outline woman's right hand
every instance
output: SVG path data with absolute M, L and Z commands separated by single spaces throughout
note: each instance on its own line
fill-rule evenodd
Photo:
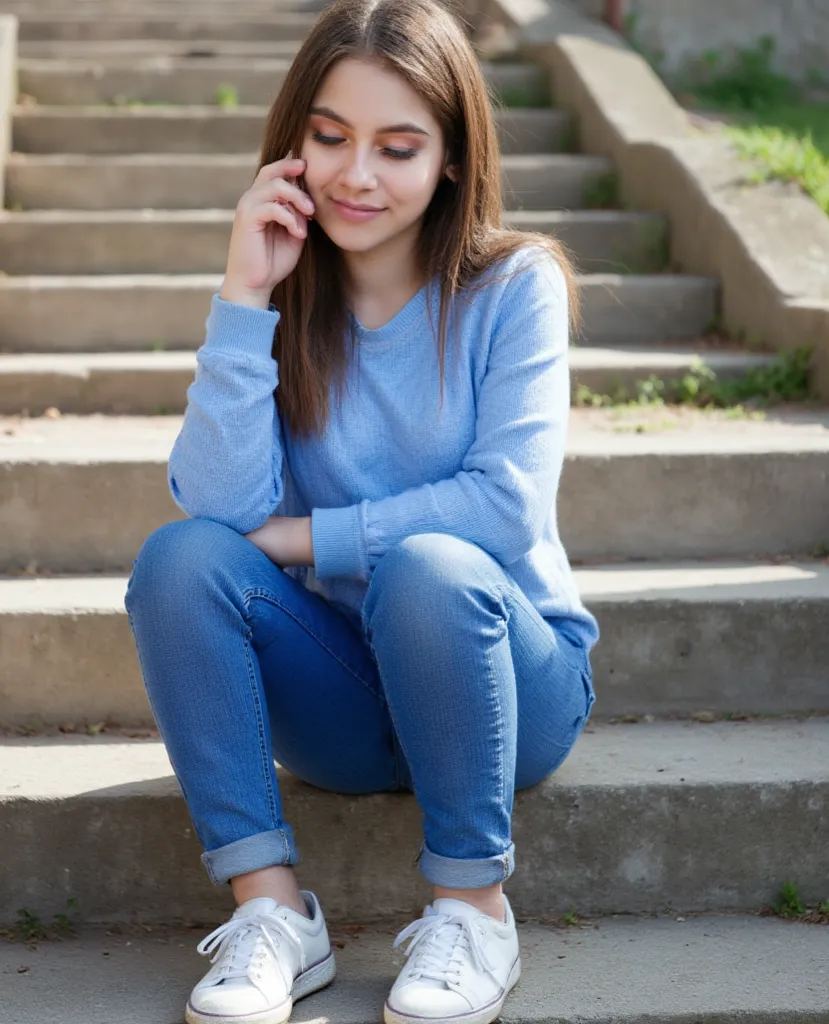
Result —
M 288 276 L 296 266 L 307 234 L 307 223 L 314 210 L 312 199 L 293 182 L 285 179 L 299 177 L 305 169 L 305 160 L 289 158 L 262 166 L 250 189 L 243 194 L 236 208 L 229 248 L 227 267 L 220 295 L 223 300 L 267 308 L 274 287 Z

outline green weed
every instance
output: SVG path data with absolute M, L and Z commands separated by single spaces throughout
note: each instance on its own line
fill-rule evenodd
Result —
M 20 908 L 17 914 L 17 919 L 10 928 L 0 931 L 0 935 L 10 941 L 21 942 L 31 946 L 35 945 L 40 941 L 63 938 L 68 937 L 75 934 L 76 924 L 66 912 L 53 915 L 54 923 L 50 925 L 42 922 L 37 914 L 26 908 Z M 71 910 L 76 908 L 78 904 L 77 898 L 71 896 L 67 901 L 67 909 Z
M 618 175 L 614 172 L 608 172 L 599 176 L 589 183 L 585 191 L 584 202 L 585 209 L 605 209 L 617 207 L 619 203 L 619 182 Z
M 223 109 L 236 109 L 239 105 L 238 89 L 231 84 L 223 83 L 218 86 L 215 93 L 216 102 L 219 107 Z
M 777 899 L 763 912 L 771 913 L 789 920 L 798 920 L 806 923 L 829 924 L 829 900 L 820 901 L 813 907 L 806 906 L 799 893 L 796 883 L 788 881 L 783 884 Z
M 720 377 L 698 357 L 694 359 L 688 371 L 676 378 L 665 380 L 651 373 L 647 379 L 635 381 L 632 389 L 620 385 L 606 393 L 595 392 L 585 384 L 576 385 L 574 404 L 581 407 L 656 406 L 670 403 L 705 408 L 719 408 L 730 410 L 733 417 L 738 418 L 747 414 L 743 403 L 750 402 L 757 407 L 787 401 L 800 401 L 810 397 L 809 368 L 812 352 L 811 348 L 802 347 L 790 352 L 781 354 L 767 366 L 751 368 L 740 377 Z
M 726 131 L 743 157 L 756 161 L 756 168 L 746 179 L 755 184 L 773 178 L 798 184 L 829 215 L 829 105 L 804 98 L 803 90 L 773 69 L 774 40 L 764 36 L 754 48 L 739 49 L 729 67 L 718 50 L 704 54 L 698 80 L 683 85 L 681 91 L 690 92 L 699 105 L 729 114 L 733 123 Z M 814 84 L 823 82 L 819 72 L 810 76 Z

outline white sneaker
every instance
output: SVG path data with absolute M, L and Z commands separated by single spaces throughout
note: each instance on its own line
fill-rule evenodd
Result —
M 270 898 L 254 898 L 239 906 L 231 918 L 212 932 L 197 946 L 199 954 L 208 955 L 214 950 L 213 965 L 193 990 L 187 1004 L 185 1018 L 187 1024 L 282 1024 L 289 1019 L 294 1001 L 329 984 L 335 976 L 335 961 L 321 908 L 315 895 L 303 889 L 302 894 L 312 920 Z
M 408 938 L 414 936 L 406 951 L 407 960 L 391 990 L 384 1009 L 385 1024 L 489 1024 L 498 1017 L 507 995 L 519 979 L 521 968 L 515 920 L 508 899 L 504 897 L 506 920 L 502 923 L 464 901 L 447 898 L 437 899 L 424 909 L 424 915 L 401 931 L 394 943 L 395 948 Z

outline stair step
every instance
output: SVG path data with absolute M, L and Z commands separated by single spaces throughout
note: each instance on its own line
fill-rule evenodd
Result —
M 32 416 L 40 416 L 51 407 L 65 413 L 83 415 L 97 413 L 140 416 L 183 413 L 186 405 L 186 391 L 195 374 L 195 352 L 139 352 L 129 353 L 0 354 L 0 415 L 13 416 L 25 410 Z M 637 381 L 647 380 L 651 373 L 669 381 L 688 372 L 698 357 L 722 379 L 741 376 L 750 369 L 770 365 L 774 356 L 734 351 L 674 346 L 666 349 L 640 348 L 575 348 L 569 353 L 574 382 L 602 394 L 614 394 L 618 388 L 627 388 L 632 395 Z
M 661 409 L 633 418 L 613 410 L 574 409 L 571 416 L 565 469 L 559 505 L 562 536 L 572 559 L 733 557 L 814 552 L 827 542 L 825 510 L 829 505 L 829 413 L 774 414 L 768 421 L 732 420 L 725 416 L 685 411 L 674 419 Z M 159 525 L 182 516 L 166 489 L 166 462 L 181 423 L 181 416 L 115 417 L 98 416 L 5 420 L 0 437 L 0 460 L 7 497 L 0 507 L 0 572 L 23 570 L 33 559 L 43 568 L 63 572 L 128 570 L 143 539 Z M 791 516 L 792 495 L 797 495 L 799 515 Z
M 200 59 L 155 54 L 143 57 L 118 56 L 104 63 L 87 59 L 50 59 L 22 58 L 18 61 L 19 89 L 42 104 L 77 105 L 108 104 L 123 96 L 134 101 L 189 105 L 214 104 L 219 86 L 231 85 L 236 89 L 239 102 L 246 105 L 271 105 L 290 67 L 290 59 L 255 56 L 223 56 Z M 490 62 L 482 61 L 481 68 L 491 88 L 506 104 L 520 106 L 544 105 L 550 101 L 547 73 L 540 66 L 526 63 Z
M 232 154 L 139 154 L 98 156 L 76 155 L 11 155 L 7 167 L 7 202 L 20 204 L 26 213 L 3 213 L 0 223 L 19 230 L 36 230 L 45 212 L 54 210 L 58 215 L 44 223 L 72 223 L 71 212 L 105 212 L 109 217 L 123 210 L 141 209 L 143 219 L 176 217 L 186 210 L 194 210 L 208 218 L 216 218 L 218 210 L 234 210 L 241 194 L 250 186 L 259 163 L 257 154 L 251 152 Z M 525 207 L 518 225 L 545 231 L 547 224 L 556 224 L 556 206 L 584 206 L 592 186 L 608 172 L 609 162 L 601 157 L 566 154 L 507 155 L 502 162 L 502 182 L 506 207 Z M 665 259 L 664 220 L 659 214 L 635 215 L 618 211 L 592 210 L 593 220 L 599 227 L 632 217 L 650 217 L 636 222 L 636 231 L 627 243 L 640 263 Z M 563 135 L 567 115 L 561 118 Z M 604 254 L 615 259 L 615 252 Z
M 20 14 L 19 37 L 21 41 L 84 40 L 116 40 L 126 38 L 173 40 L 204 39 L 267 40 L 304 40 L 317 17 L 315 13 L 281 12 L 255 19 L 230 15 L 225 8 L 220 14 L 209 11 L 179 15 L 174 11 L 153 13 L 148 17 L 142 17 L 140 13 L 120 16 L 92 17 L 82 12 L 70 11 L 59 13 L 28 11 Z
M 593 714 L 596 721 L 623 715 L 689 716 L 705 710 L 715 715 L 782 714 L 829 711 L 829 680 L 825 671 L 829 653 L 825 625 L 829 608 L 829 566 L 824 562 L 706 562 L 611 564 L 575 569 L 583 600 L 598 618 L 603 637 L 591 656 L 597 700 Z M 55 726 L 72 721 L 78 726 L 107 720 L 127 727 L 152 723 L 123 602 L 128 574 L 121 575 L 0 577 L 0 725 Z M 114 503 L 121 479 L 100 493 Z M 101 544 L 110 543 L 112 531 L 101 521 Z M 125 528 L 134 534 L 135 513 Z M 136 489 L 131 505 L 144 501 Z
M 777 357 L 771 354 L 751 353 L 743 350 L 685 345 L 659 348 L 626 346 L 614 348 L 576 347 L 570 352 L 570 363 L 574 383 L 583 385 L 598 393 L 613 395 L 621 388 L 633 396 L 637 382 L 647 381 L 652 375 L 666 381 L 678 378 L 691 371 L 699 359 L 721 379 L 732 379 L 744 376 L 748 371 L 772 365 Z M 2 362 L 0 358 L 0 374 L 2 374 Z
M 62 40 L 18 42 L 18 55 L 20 59 L 94 60 L 106 67 L 116 66 L 126 59 L 150 57 L 172 57 L 201 59 L 212 56 L 252 58 L 263 57 L 294 57 L 301 44 L 301 40 L 256 40 L 244 41 L 208 39 L 160 40 L 127 38 L 112 40 Z
M 148 202 L 145 208 L 132 210 L 40 210 L 27 213 L 0 213 L 0 266 L 7 275 L 120 274 L 225 272 L 234 209 L 154 210 Z M 518 230 L 542 231 L 560 239 L 567 246 L 580 267 L 605 270 L 623 263 L 645 273 L 660 268 L 660 258 L 664 259 L 666 220 L 660 215 L 607 211 L 551 211 L 532 219 L 518 210 L 505 213 L 505 224 Z M 131 193 L 135 206 L 141 206 L 141 190 Z M 248 182 L 240 181 L 238 195 L 242 194 Z M 573 184 L 564 180 L 563 189 L 571 189 Z M 125 193 L 129 182 L 120 182 Z
M 691 1019 L 733 1024 L 785 1019 L 788 1024 L 812 1024 L 829 1016 L 827 988 L 814 980 L 825 976 L 825 933 L 821 928 L 770 917 L 705 915 L 697 917 L 672 914 L 663 918 L 607 916 L 564 929 L 541 923 L 518 924 L 522 961 L 522 979 L 507 999 L 503 1018 L 514 1024 L 576 1024 L 588 1017 L 593 1024 L 650 1019 L 656 1005 L 663 1024 L 684 1024 Z M 204 973 L 205 964 L 194 948 L 205 932 L 160 927 L 147 934 L 140 929 L 85 928 L 77 938 L 42 944 L 35 950 L 7 943 L 0 947 L 0 967 L 5 979 L 5 1005 L 13 1024 L 107 1024 L 123 1018 L 123 1006 L 130 1006 L 129 1024 L 154 1024 L 180 1020 L 187 994 Z M 294 1020 L 332 1021 L 338 1024 L 374 1024 L 404 960 L 401 949 L 393 950 L 395 936 L 412 918 L 390 923 L 343 931 L 328 919 L 339 975 L 332 985 L 304 999 L 294 1011 Z M 735 986 L 734 963 L 740 964 L 740 984 Z M 416 905 L 411 917 L 420 916 L 424 907 Z M 218 916 L 209 920 L 210 929 L 220 920 Z M 424 904 L 432 897 L 423 890 Z
M 516 795 L 513 824 L 517 868 L 509 883 L 509 896 L 517 916 L 546 916 L 576 908 L 583 914 L 727 910 L 755 912 L 775 898 L 794 870 L 800 896 L 809 902 L 826 899 L 825 809 L 829 798 L 829 721 L 809 720 L 696 725 L 676 722 L 629 725 L 590 724 L 563 766 L 547 780 Z M 0 747 L 0 827 L 5 837 L 0 873 L 0 920 L 12 920 L 20 906 L 40 908 L 43 921 L 63 910 L 72 896 L 85 920 L 139 919 L 150 924 L 186 918 L 203 922 L 227 911 L 228 893 L 211 885 L 198 858 L 201 851 L 161 743 L 105 737 L 7 740 Z M 399 918 L 402 913 L 421 912 L 427 886 L 411 863 L 422 838 L 422 817 L 414 795 L 403 793 L 347 796 L 311 787 L 279 768 L 280 788 L 287 816 L 301 844 L 303 886 L 316 892 L 331 919 Z M 359 822 L 360 839 L 343 858 L 343 822 Z
M 208 153 L 212 154 L 249 153 L 258 151 L 268 108 L 259 106 L 244 106 L 228 109 L 213 106 L 104 107 L 19 106 L 14 108 L 12 120 L 13 149 L 19 153 L 58 154 L 105 154 Z M 494 113 L 502 154 L 554 152 L 563 148 L 563 133 L 570 123 L 570 115 L 551 108 L 513 108 L 495 109 Z
M 139 351 L 146 348 L 195 349 L 204 341 L 204 322 L 212 295 L 221 288 L 222 274 L 130 275 L 0 277 L 0 352 L 65 351 Z M 580 278 L 584 310 L 583 338 L 588 344 L 604 345 L 622 343 L 642 344 L 698 338 L 708 330 L 717 306 L 717 282 L 710 278 L 675 275 L 585 275 Z

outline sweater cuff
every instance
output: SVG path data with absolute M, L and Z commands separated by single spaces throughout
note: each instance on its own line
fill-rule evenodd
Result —
M 265 310 L 223 300 L 217 292 L 212 296 L 210 311 L 206 323 L 206 337 L 204 346 L 208 351 L 236 355 L 246 355 L 272 358 L 273 336 L 280 317 L 273 304 L 269 303 L 269 309 Z
M 316 577 L 321 579 L 339 576 L 356 576 L 365 580 L 369 575 L 363 525 L 363 503 L 340 508 L 314 508 L 311 513 L 312 525 L 312 542 Z

